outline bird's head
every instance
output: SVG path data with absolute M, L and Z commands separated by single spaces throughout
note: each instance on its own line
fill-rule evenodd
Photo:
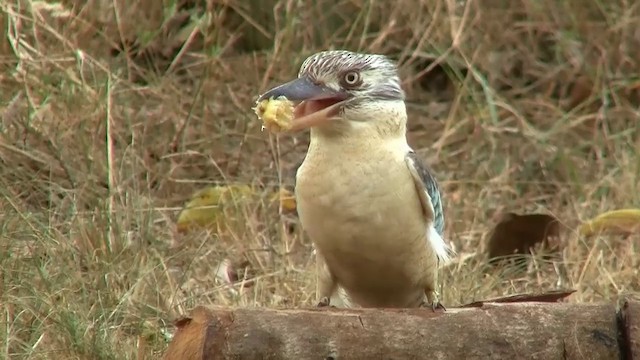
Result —
M 297 104 L 294 111 L 293 131 L 310 128 L 319 132 L 328 134 L 360 132 L 368 135 L 391 136 L 404 135 L 406 127 L 406 110 L 404 102 L 405 95 L 401 87 L 396 65 L 384 55 L 356 53 L 342 50 L 320 52 L 312 55 L 303 62 L 298 74 L 298 78 L 269 90 L 261 95 L 258 101 L 283 96 Z

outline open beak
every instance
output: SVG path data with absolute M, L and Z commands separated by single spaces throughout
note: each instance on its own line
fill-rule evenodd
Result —
M 276 87 L 264 93 L 258 98 L 258 102 L 271 98 L 275 99 L 282 95 L 292 102 L 298 102 L 294 109 L 294 114 L 293 125 L 290 131 L 297 131 L 324 124 L 338 115 L 341 105 L 347 100 L 351 98 L 351 94 L 344 91 L 336 91 L 325 86 L 313 82 L 306 77 L 301 77 Z

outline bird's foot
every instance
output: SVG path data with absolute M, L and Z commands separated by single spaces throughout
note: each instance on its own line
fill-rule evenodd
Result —
M 436 312 L 437 309 L 441 309 L 441 310 L 446 312 L 447 311 L 444 305 L 438 301 L 433 301 L 435 302 L 430 303 L 426 301 L 423 301 L 420 305 L 419 307 L 424 308 L 431 308 L 433 312 Z
M 335 308 L 335 306 L 331 305 L 330 304 L 330 298 L 328 297 L 322 297 L 319 301 L 317 305 L 318 308 L 327 307 Z

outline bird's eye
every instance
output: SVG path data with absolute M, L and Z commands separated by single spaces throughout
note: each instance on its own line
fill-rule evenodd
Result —
M 347 87 L 351 87 L 358 86 L 361 82 L 361 76 L 359 72 L 355 71 L 347 71 L 343 76 L 343 84 Z

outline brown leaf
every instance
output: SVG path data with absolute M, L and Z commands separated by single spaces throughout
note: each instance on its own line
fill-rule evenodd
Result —
M 559 240 L 560 233 L 559 220 L 552 216 L 544 214 L 530 214 L 520 215 L 513 213 L 506 213 L 499 222 L 493 229 L 487 245 L 487 251 L 489 259 L 517 254 L 528 254 L 538 243 L 542 244 L 542 248 L 554 252 L 558 251 L 560 247 Z
M 593 93 L 594 84 L 586 75 L 582 75 L 575 80 L 572 85 L 570 91 L 568 95 L 568 109 L 572 109 L 587 100 Z
M 481 307 L 487 303 L 504 303 L 527 302 L 559 302 L 577 291 L 571 288 L 570 290 L 563 290 L 551 291 L 543 293 L 531 293 L 517 294 L 496 298 L 477 301 L 460 306 L 461 308 L 470 307 Z
M 230 284 L 241 283 L 246 289 L 254 285 L 253 279 L 256 275 L 254 270 L 251 269 L 249 261 L 243 260 L 245 261 L 238 260 L 234 261 L 230 259 L 226 258 L 217 266 L 216 272 L 216 276 L 222 283 L 232 285 Z

